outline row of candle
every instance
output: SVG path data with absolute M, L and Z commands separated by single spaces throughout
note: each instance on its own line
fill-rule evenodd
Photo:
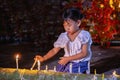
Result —
M 97 75 L 96 77 L 97 73 L 95 68 L 94 73 L 94 75 L 93 80 L 97 80 Z M 102 80 L 104 80 L 105 79 L 104 72 L 102 75 Z
M 109 80 L 117 80 L 117 77 L 118 76 L 119 76 L 118 79 L 119 77 L 120 79 L 120 75 L 118 75 L 117 76 L 116 72 L 115 70 L 112 75 L 112 78 Z M 92 80 L 98 80 L 97 77 L 96 68 L 94 71 L 94 75 Z M 102 77 L 101 78 L 102 80 L 106 80 L 104 73 L 102 73 Z
M 40 66 L 41 66 L 39 59 L 38 61 L 35 60 L 31 68 L 31 71 L 33 69 L 37 62 L 38 68 L 38 70 L 40 70 Z M 16 68 L 18 71 L 18 68 L 19 64 L 18 66 L 19 55 L 17 53 L 16 58 Z M 69 69 L 70 73 L 72 73 L 72 64 L 71 62 Z M 48 70 L 48 66 L 46 64 L 46 70 Z M 56 67 L 54 67 L 54 71 L 56 71 Z M 80 72 L 80 66 L 78 70 L 79 70 L 79 74 Z M 96 76 L 96 69 L 94 72 Z
M 32 71 L 37 62 L 38 70 L 40 70 L 40 66 L 41 66 L 39 59 L 38 61 L 35 60 L 31 68 Z M 17 54 L 16 57 L 16 68 L 18 71 L 18 65 L 19 67 L 18 62 L 19 58 L 19 54 Z M 70 73 L 72 73 L 72 63 L 70 63 L 69 70 Z M 79 74 L 81 74 L 80 71 L 80 66 L 78 69 Z M 56 73 L 56 66 L 54 66 L 54 70 Z M 46 70 L 48 70 L 48 66 L 46 64 Z
M 39 59 L 38 61 L 35 60 L 31 68 L 32 71 L 33 69 L 37 62 L 38 71 L 39 69 L 40 71 L 40 67 L 41 65 Z M 20 69 L 19 68 L 19 55 L 17 53 L 16 58 L 16 70 Z M 44 70 L 48 70 L 48 66 L 46 64 L 46 69 Z M 56 66 L 54 66 L 54 70 L 56 73 Z
M 38 61 L 35 60 L 31 68 L 31 71 L 33 69 L 37 61 L 38 64 L 38 70 L 40 70 L 40 64 L 41 66 L 39 59 Z M 18 71 L 18 65 L 19 55 L 17 53 L 16 58 L 16 68 Z M 70 73 L 72 73 L 72 62 L 70 65 Z M 48 66 L 46 64 L 46 70 L 48 70 Z M 96 76 L 96 70 L 95 68 L 94 73 Z M 80 73 L 80 69 L 79 67 L 79 71 Z M 56 67 L 55 66 L 55 68 L 56 68 Z
M 40 70 L 40 66 L 41 66 L 39 59 L 38 61 L 35 60 L 31 68 L 31 71 L 33 69 L 36 63 L 37 63 L 38 69 L 39 70 Z M 20 62 L 18 62 L 19 60 L 19 55 L 16 55 L 16 68 L 18 71 L 19 65 L 18 63 Z M 97 80 L 97 75 L 96 77 L 97 72 L 96 74 L 96 68 L 94 71 L 94 75 L 93 80 Z M 70 73 L 72 73 L 72 64 L 70 64 L 69 70 L 70 68 Z M 102 76 L 102 80 L 105 80 L 105 77 L 103 72 Z M 48 70 L 48 66 L 46 64 L 46 69 L 44 70 Z M 56 66 L 54 66 L 54 70 L 56 73 Z M 79 71 L 80 73 L 80 69 L 79 67 Z

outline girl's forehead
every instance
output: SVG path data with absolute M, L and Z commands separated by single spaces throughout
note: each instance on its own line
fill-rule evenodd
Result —
M 68 18 L 63 21 L 69 23 L 70 22 L 74 22 L 72 19 Z

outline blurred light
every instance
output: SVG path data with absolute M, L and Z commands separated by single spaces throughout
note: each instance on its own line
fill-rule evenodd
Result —
M 21 56 L 21 53 L 15 53 L 14 58 L 19 58 L 20 60 Z

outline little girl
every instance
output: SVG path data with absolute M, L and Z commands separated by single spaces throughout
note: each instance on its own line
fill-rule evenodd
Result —
M 88 63 L 90 60 L 92 55 L 91 48 L 92 40 L 89 32 L 84 30 L 80 29 L 81 21 L 83 17 L 83 15 L 80 11 L 80 9 L 76 8 L 68 8 L 70 9 L 66 9 L 63 14 L 63 18 L 64 20 L 63 24 L 65 31 L 65 32 L 60 34 L 58 38 L 54 43 L 54 49 L 53 47 L 50 51 L 49 50 L 47 54 L 42 57 L 43 56 L 36 55 L 35 60 L 39 60 L 41 62 L 45 61 L 49 59 L 59 52 L 61 48 L 64 48 L 64 51 L 65 53 L 63 57 L 60 57 L 60 60 L 58 62 L 57 71 L 60 72 L 70 72 L 70 64 L 72 64 L 72 73 L 84 73 L 87 69 L 88 71 Z

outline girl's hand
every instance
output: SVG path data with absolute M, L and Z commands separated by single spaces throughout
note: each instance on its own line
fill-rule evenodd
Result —
M 34 59 L 34 60 L 38 61 L 39 60 L 41 62 L 45 61 L 44 60 L 44 58 L 42 56 L 38 55 L 36 55 Z
M 58 62 L 59 64 L 64 65 L 68 63 L 70 61 L 68 57 L 60 57 L 60 60 Z

